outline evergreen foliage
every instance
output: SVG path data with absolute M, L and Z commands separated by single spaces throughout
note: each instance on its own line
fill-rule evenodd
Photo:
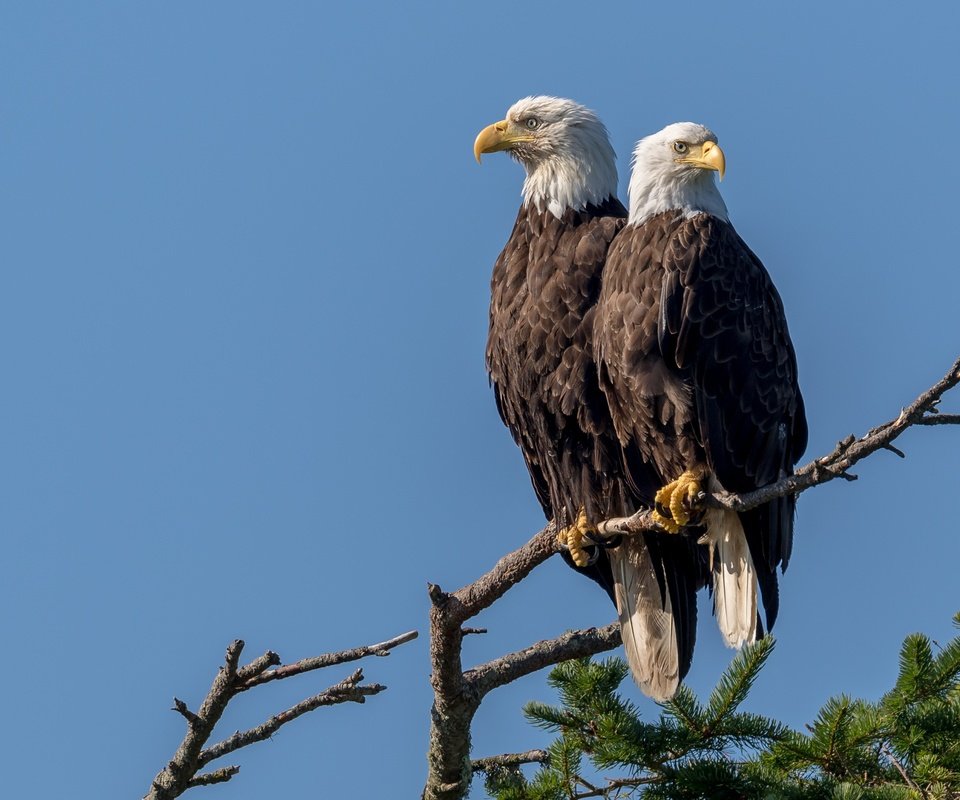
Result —
M 828 700 L 804 732 L 792 730 L 776 720 L 739 710 L 775 644 L 770 637 L 743 649 L 732 661 L 705 704 L 684 685 L 663 708 L 656 722 L 643 721 L 636 707 L 616 692 L 628 671 L 622 659 L 570 661 L 555 668 L 548 679 L 560 697 L 560 706 L 529 703 L 524 712 L 534 725 L 559 734 L 550 749 L 550 762 L 529 778 L 518 768 L 502 768 L 487 775 L 487 792 L 498 800 L 575 800 L 593 798 L 663 800 L 821 800 L 960 800 L 960 635 L 941 648 L 923 634 L 911 634 L 901 648 L 898 678 L 893 688 L 876 703 L 841 695 Z M 960 613 L 953 622 L 960 628 Z

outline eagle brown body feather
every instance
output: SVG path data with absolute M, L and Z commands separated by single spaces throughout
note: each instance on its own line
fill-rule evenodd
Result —
M 625 223 L 626 210 L 614 197 L 578 212 L 568 208 L 561 218 L 528 205 L 522 207 L 509 240 L 497 261 L 493 272 L 487 364 L 501 416 L 522 452 L 536 493 L 546 516 L 564 526 L 574 519 L 582 506 L 591 521 L 629 514 L 638 509 L 638 500 L 624 471 L 619 442 L 598 379 L 592 337 L 607 251 Z M 645 691 L 660 700 L 671 696 L 690 666 L 696 634 L 696 592 L 706 581 L 705 562 L 695 543 L 685 537 L 652 534 L 624 539 L 618 547 L 600 551 L 593 565 L 577 569 L 602 585 L 618 607 L 625 646 L 634 668 L 635 677 Z
M 619 470 L 619 450 L 597 377 L 592 344 L 593 315 L 600 292 L 602 270 L 610 244 L 626 222 L 626 211 L 615 197 L 600 206 L 588 206 L 584 211 L 566 210 L 561 218 L 531 205 L 522 206 L 510 238 L 494 265 L 486 361 L 500 414 L 523 453 L 536 494 L 547 517 L 573 521 L 582 506 L 593 521 L 600 515 L 623 512 L 626 506 L 625 485 Z
M 746 492 L 790 474 L 806 446 L 807 432 L 803 403 L 797 381 L 797 366 L 780 298 L 762 263 L 746 246 L 729 223 L 704 213 L 688 218 L 672 210 L 624 229 L 611 248 L 605 269 L 603 288 L 595 316 L 595 343 L 600 383 L 608 401 L 632 490 L 643 504 L 652 505 L 656 491 L 687 470 L 707 470 L 727 491 Z M 777 567 L 786 568 L 792 547 L 794 499 L 791 495 L 739 515 L 763 600 L 768 628 L 774 623 L 778 608 Z

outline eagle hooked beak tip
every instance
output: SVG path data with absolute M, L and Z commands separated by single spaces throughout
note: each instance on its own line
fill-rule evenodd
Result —
M 477 135 L 473 150 L 477 162 L 481 163 L 482 154 L 490 153 L 509 149 L 517 140 L 513 137 L 508 135 L 508 120 L 501 120 L 486 127 Z
M 725 173 L 725 157 L 723 151 L 716 142 L 708 141 L 703 144 L 700 157 L 697 162 L 705 168 L 714 170 L 719 173 L 719 180 L 723 180 Z

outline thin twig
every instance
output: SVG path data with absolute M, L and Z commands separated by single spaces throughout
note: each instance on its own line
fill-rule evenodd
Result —
M 260 725 L 242 732 L 237 732 L 226 739 L 202 751 L 199 757 L 199 763 L 201 767 L 214 760 L 251 744 L 268 739 L 282 726 L 296 718 L 317 708 L 347 702 L 364 703 L 366 697 L 378 694 L 387 687 L 379 684 L 359 685 L 363 677 L 362 669 L 357 669 L 354 673 L 339 683 L 312 697 L 302 701 L 290 708 L 275 715 Z
M 960 424 L 960 415 L 942 415 L 933 413 L 944 394 L 960 383 L 960 359 L 956 360 L 945 376 L 900 412 L 896 418 L 873 429 L 859 439 L 851 436 L 838 443 L 834 451 L 800 468 L 794 475 L 755 491 L 738 495 L 730 493 L 719 493 L 708 498 L 707 504 L 739 511 L 745 511 L 787 494 L 799 494 L 807 489 L 830 481 L 838 477 L 849 477 L 848 470 L 861 460 L 890 444 L 906 430 L 915 424 Z M 948 421 L 933 423 L 923 421 L 932 419 Z
M 310 671 L 353 661 L 371 656 L 380 657 L 388 656 L 393 648 L 418 638 L 418 633 L 414 629 L 384 642 L 305 659 L 253 676 L 239 688 L 243 691 L 276 680 L 287 678 Z
M 214 759 L 268 737 L 284 724 L 319 707 L 345 702 L 364 702 L 366 697 L 382 692 L 386 688 L 380 684 L 360 685 L 363 675 L 359 669 L 344 681 L 272 717 L 261 725 L 243 732 L 238 732 L 217 744 L 204 749 L 227 705 L 236 695 L 257 685 L 322 667 L 368 656 L 382 656 L 398 645 L 416 638 L 416 632 L 412 631 L 382 643 L 312 658 L 268 672 L 281 661 L 276 653 L 268 651 L 247 665 L 238 667 L 244 643 L 240 640 L 233 641 L 227 649 L 224 661 L 208 693 L 197 712 L 192 712 L 182 700 L 174 698 L 174 709 L 187 721 L 187 730 L 173 758 L 156 776 L 144 800 L 174 800 L 189 788 L 227 781 L 239 772 L 239 767 L 231 766 L 198 775 L 199 770 Z
M 632 779 L 608 779 L 606 787 L 596 788 L 590 791 L 573 795 L 574 800 L 583 800 L 594 797 L 606 797 L 611 790 L 623 788 L 633 788 L 657 782 L 657 778 L 636 778 Z
M 881 750 L 888 758 L 900 774 L 908 786 L 910 788 L 919 793 L 923 798 L 927 798 L 927 793 L 912 780 L 902 763 L 899 761 L 886 742 L 881 745 Z

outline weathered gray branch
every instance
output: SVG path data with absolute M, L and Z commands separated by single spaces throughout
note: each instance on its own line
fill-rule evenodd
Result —
M 181 700 L 174 698 L 175 708 L 187 721 L 187 731 L 173 758 L 155 778 L 145 800 L 172 800 L 188 788 L 199 768 L 199 756 L 203 746 L 211 734 L 234 692 L 233 687 L 236 681 L 239 658 L 244 645 L 243 641 L 236 640 L 227 647 L 224 665 L 219 671 L 206 697 L 197 713 L 190 712 Z
M 521 676 L 575 657 L 590 655 L 614 648 L 619 644 L 619 631 L 616 626 L 569 633 L 552 640 L 539 642 L 520 652 L 508 655 L 464 673 L 461 657 L 461 645 L 464 634 L 463 623 L 491 605 L 537 566 L 559 550 L 552 522 L 519 549 L 501 558 L 493 568 L 473 583 L 449 595 L 433 584 L 427 588 L 431 599 L 431 657 L 434 700 L 428 757 L 428 776 L 423 796 L 427 800 L 462 798 L 468 789 L 472 773 L 470 757 L 470 728 L 474 715 L 486 693 Z
M 286 678 L 325 666 L 342 663 L 369 655 L 382 656 L 398 645 L 416 638 L 417 634 L 414 630 L 383 643 L 307 659 L 269 672 L 270 668 L 280 665 L 280 657 L 270 650 L 246 666 L 238 667 L 244 642 L 236 639 L 227 649 L 225 660 L 198 711 L 192 712 L 182 700 L 174 698 L 174 708 L 187 722 L 187 731 L 173 758 L 155 777 L 144 800 L 172 800 L 190 788 L 228 781 L 239 771 L 239 767 L 231 766 L 198 775 L 199 770 L 215 759 L 270 736 L 284 724 L 319 707 L 344 702 L 364 702 L 365 697 L 382 692 L 385 687 L 379 684 L 361 685 L 363 674 L 359 669 L 342 682 L 272 717 L 261 725 L 243 732 L 238 732 L 212 747 L 204 749 L 227 705 L 237 694 L 268 681 Z
M 240 771 L 239 766 L 230 766 L 199 775 L 190 780 L 187 788 L 193 788 L 199 786 L 211 785 L 228 781 Z
M 226 739 L 202 751 L 198 760 L 201 767 L 214 760 L 251 744 L 267 739 L 283 725 L 302 715 L 322 706 L 327 706 L 347 702 L 364 703 L 366 696 L 373 696 L 387 688 L 381 684 L 360 685 L 363 675 L 362 668 L 358 670 L 339 683 L 312 697 L 304 700 L 292 707 L 272 717 L 260 725 L 242 732 L 237 732 Z
M 570 659 L 586 657 L 618 647 L 621 643 L 620 624 L 614 623 L 603 628 L 571 631 L 551 640 L 537 642 L 524 650 L 509 654 L 479 666 L 464 674 L 464 679 L 481 700 L 491 690 L 512 682 L 528 674 Z
M 941 414 L 933 413 L 919 419 L 915 424 L 922 425 L 960 425 L 960 414 Z
M 551 757 L 546 750 L 536 749 L 521 753 L 509 753 L 472 760 L 472 772 L 486 772 L 499 768 L 508 768 L 515 767 L 525 764 L 537 763 L 544 764 L 549 763 Z
M 444 605 L 447 625 L 459 625 L 491 605 L 536 567 L 558 551 L 555 525 L 551 522 L 522 547 L 502 557 L 492 569 L 475 581 L 450 595 L 445 595 Z M 435 608 L 439 603 L 434 597 L 434 588 L 430 589 Z
M 711 500 L 718 505 L 736 511 L 748 510 L 784 494 L 798 494 L 812 487 L 840 478 L 855 480 L 856 476 L 849 473 L 850 468 L 863 459 L 881 449 L 888 449 L 903 432 L 914 425 L 945 424 L 960 424 L 960 415 L 939 415 L 937 407 L 945 393 L 960 383 L 960 359 L 957 359 L 943 378 L 901 411 L 896 418 L 872 429 L 859 439 L 852 435 L 840 441 L 832 452 L 811 462 L 798 470 L 794 475 L 756 491 L 740 495 L 728 494 L 715 495 Z
M 388 656 L 393 648 L 417 638 L 417 631 L 410 631 L 385 642 L 305 659 L 261 673 L 251 678 L 240 689 L 246 690 L 262 684 L 304 673 L 310 671 L 353 661 L 371 656 L 380 657 Z
M 466 631 L 462 624 L 489 606 L 561 547 L 556 542 L 556 529 L 551 522 L 522 547 L 502 558 L 494 567 L 476 581 L 449 595 L 431 584 L 431 681 L 434 691 L 427 780 L 422 797 L 426 800 L 459 800 L 466 795 L 474 769 L 470 760 L 470 728 L 472 719 L 486 693 L 531 672 L 565 660 L 611 649 L 619 644 L 619 631 L 615 625 L 599 630 L 571 632 L 548 642 L 542 642 L 464 672 L 461 659 L 461 643 Z M 706 505 L 744 511 L 786 494 L 796 494 L 836 478 L 855 479 L 848 471 L 856 463 L 882 448 L 904 456 L 891 442 L 912 425 L 960 424 L 960 414 L 939 414 L 937 407 L 943 394 L 960 383 L 960 358 L 943 378 L 920 396 L 891 421 L 877 427 L 858 439 L 852 435 L 840 442 L 832 452 L 799 469 L 793 476 L 750 493 L 702 495 L 700 499 Z M 639 510 L 634 516 L 601 521 L 597 527 L 605 536 L 663 530 L 652 518 L 649 508 Z

